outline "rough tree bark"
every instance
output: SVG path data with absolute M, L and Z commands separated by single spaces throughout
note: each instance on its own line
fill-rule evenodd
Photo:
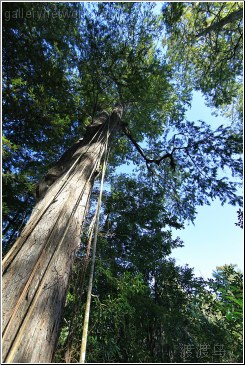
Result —
M 112 136 L 120 124 L 122 109 L 118 106 L 109 117 L 105 112 L 92 124 L 88 127 L 83 139 L 79 141 L 64 154 L 55 167 L 51 169 L 39 185 L 37 192 L 41 200 L 37 203 L 25 228 L 8 254 L 3 260 L 3 290 L 2 294 L 3 336 L 2 361 L 10 363 L 43 363 L 51 362 L 57 340 L 62 308 L 65 300 L 69 276 L 75 252 L 79 246 L 82 227 L 89 202 L 90 195 L 94 179 L 105 151 L 107 137 Z

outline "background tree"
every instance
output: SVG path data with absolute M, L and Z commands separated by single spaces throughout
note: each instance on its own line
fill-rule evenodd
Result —
M 96 279 L 94 285 L 87 354 L 87 362 L 183 362 L 187 361 L 195 363 L 212 361 L 231 362 L 241 361 L 242 352 L 241 323 L 241 291 L 242 275 L 231 266 L 220 268 L 214 273 L 214 279 L 195 278 L 192 268 L 176 266 L 174 260 L 169 258 L 172 249 L 183 245 L 180 239 L 173 239 L 169 227 L 182 227 L 176 223 L 174 217 L 170 219 L 159 207 L 161 196 L 155 195 L 154 189 L 131 178 L 123 177 L 117 186 L 117 190 L 106 194 L 100 228 L 96 265 Z M 79 355 L 84 309 L 83 298 L 86 292 L 86 281 L 82 287 L 80 269 L 84 266 L 86 243 L 86 237 L 83 237 L 83 245 L 78 255 L 66 303 L 59 342 L 54 362 L 77 362 Z M 128 186 L 132 194 L 128 195 Z M 67 349 L 69 343 L 69 361 Z
M 21 230 L 34 204 L 33 194 L 35 190 L 35 184 L 66 148 L 72 144 L 84 130 L 84 121 L 86 117 L 81 111 L 70 76 L 74 63 L 75 58 L 74 49 L 78 23 L 78 19 L 71 17 L 67 19 L 63 17 L 51 17 L 55 11 L 78 11 L 78 4 L 61 4 L 47 3 L 43 4 L 23 3 L 5 3 L 3 7 L 3 138 L 3 186 L 4 218 L 3 222 L 4 240 L 6 245 L 11 244 Z M 27 17 L 28 11 L 31 16 Z
M 201 2 L 182 3 L 174 2 L 172 3 L 165 3 L 162 10 L 166 33 L 163 44 L 168 46 L 168 56 L 173 63 L 176 71 L 181 79 L 185 78 L 188 85 L 192 85 L 195 90 L 201 90 L 205 96 L 209 105 L 224 108 L 229 117 L 234 121 L 239 120 L 241 127 L 242 117 L 242 101 L 243 45 L 242 41 L 243 37 L 243 2 L 215 2 L 211 3 Z
M 225 340 L 227 343 L 227 348 L 229 349 L 232 342 L 231 350 L 227 350 L 227 358 L 230 358 L 238 362 L 242 361 L 242 353 L 241 344 L 243 340 L 243 276 L 241 272 L 235 268 L 235 265 L 225 265 L 221 267 L 217 267 L 213 275 L 215 280 L 210 280 L 210 287 L 215 294 L 216 300 L 214 304 L 214 310 L 217 320 L 222 323 L 226 335 Z

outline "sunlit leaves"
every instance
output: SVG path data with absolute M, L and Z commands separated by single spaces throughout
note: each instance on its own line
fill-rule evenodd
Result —
M 77 101 L 77 96 L 74 91 L 71 77 L 74 64 L 74 43 L 77 35 L 78 15 L 78 5 L 65 3 L 4 3 L 3 8 L 3 111 L 4 155 L 3 166 L 5 175 L 3 197 L 9 213 L 8 220 L 4 222 L 4 229 L 19 229 L 29 213 L 34 200 L 31 195 L 34 184 L 54 161 L 59 157 L 66 147 L 71 145 L 72 141 L 79 136 L 78 131 L 83 132 L 83 118 L 78 111 L 80 107 Z M 64 12 L 75 10 L 71 18 L 64 16 Z M 9 236 L 13 238 L 12 230 Z M 57 15 L 62 13 L 62 17 Z
M 193 2 L 191 3 L 165 3 L 163 7 L 163 18 L 167 33 L 166 38 L 164 35 L 164 43 L 168 48 L 168 56 L 172 62 L 177 72 L 187 85 L 191 83 L 193 88 L 203 92 L 210 105 L 221 107 L 231 105 L 237 96 L 237 89 L 241 83 L 242 69 L 242 34 L 243 30 L 242 25 L 242 8 L 243 6 L 241 2 Z

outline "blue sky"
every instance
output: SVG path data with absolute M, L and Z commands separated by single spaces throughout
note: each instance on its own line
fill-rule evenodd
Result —
M 243 272 L 244 260 L 244 247 L 243 230 L 235 225 L 237 221 L 237 213 L 238 208 L 227 204 L 221 205 L 218 199 L 209 206 L 197 207 L 198 214 L 193 226 L 192 224 L 187 225 L 185 229 L 172 234 L 174 237 L 178 235 L 184 242 L 185 247 L 174 250 L 171 256 L 176 259 L 176 264 L 181 265 L 188 264 L 196 269 L 194 271 L 197 276 L 212 277 L 212 271 L 216 269 L 216 266 L 220 266 L 226 264 L 236 264 Z M 216 117 L 212 114 L 212 110 L 205 106 L 204 99 L 200 92 L 195 92 L 193 96 L 192 108 L 187 113 L 187 119 L 195 120 L 201 119 L 215 127 L 226 123 L 225 119 L 220 116 Z
M 173 232 L 173 237 L 179 236 L 184 242 L 185 247 L 175 249 L 170 256 L 176 259 L 176 264 L 182 266 L 186 264 L 194 268 L 195 275 L 207 278 L 212 277 L 212 273 L 217 267 L 226 264 L 236 264 L 239 269 L 243 272 L 244 260 L 244 245 L 243 230 L 234 224 L 238 221 L 237 216 L 237 211 L 240 207 L 234 207 L 228 204 L 221 205 L 220 201 L 217 199 L 208 206 L 202 206 L 197 208 L 197 216 L 193 224 L 186 224 L 184 230 Z M 202 120 L 210 124 L 214 129 L 222 124 L 224 125 L 228 122 L 221 116 L 213 116 L 211 108 L 205 106 L 205 102 L 201 92 L 193 92 L 192 108 L 186 113 L 186 118 L 193 121 Z M 135 166 L 129 166 L 123 165 L 117 172 L 123 172 L 130 173 Z M 162 7 L 163 2 L 156 2 L 155 12 L 159 13 Z
M 172 232 L 174 238 L 179 236 L 184 243 L 184 247 L 173 250 L 171 257 L 175 259 L 177 265 L 181 266 L 188 265 L 193 268 L 196 276 L 201 276 L 205 278 L 211 278 L 217 266 L 222 266 L 226 264 L 235 264 L 243 273 L 244 259 L 244 245 L 243 230 L 234 224 L 238 221 L 237 214 L 239 207 L 235 207 L 228 204 L 221 205 L 218 198 L 208 206 L 201 206 L 196 208 L 197 214 L 194 224 L 190 223 L 185 223 L 185 229 Z M 215 129 L 221 124 L 225 125 L 231 123 L 221 116 L 216 116 L 212 114 L 212 109 L 206 106 L 204 98 L 200 92 L 193 92 L 192 108 L 186 114 L 186 119 L 194 121 L 202 120 L 211 125 Z M 125 173 L 129 174 L 136 168 L 132 163 L 128 165 L 123 165 L 117 168 L 117 173 Z M 144 148 L 144 143 L 140 145 Z
M 194 271 L 197 276 L 212 277 L 212 272 L 219 266 L 230 263 L 235 264 L 243 271 L 244 261 L 244 245 L 243 230 L 235 225 L 237 221 L 237 213 L 238 207 L 234 207 L 230 205 L 226 204 L 222 206 L 218 199 L 209 206 L 197 207 L 197 217 L 193 226 L 191 223 L 183 230 L 173 233 L 173 237 L 179 236 L 184 241 L 185 247 L 176 249 L 172 253 L 171 257 L 176 258 L 176 265 L 183 265 L 187 264 L 191 267 L 194 267 Z M 225 119 L 220 116 L 216 117 L 212 114 L 212 110 L 205 106 L 204 99 L 199 91 L 193 94 L 192 109 L 186 113 L 187 119 L 195 121 L 199 119 L 211 124 L 215 128 L 222 124 L 226 124 Z M 159 13 L 164 2 L 156 2 L 155 12 Z
M 205 206 L 197 208 L 198 214 L 194 225 L 191 224 L 177 234 L 184 242 L 185 247 L 173 250 L 171 257 L 175 258 L 176 264 L 182 266 L 186 264 L 195 269 L 194 272 L 196 276 L 201 276 L 205 278 L 212 276 L 212 271 L 216 269 L 216 266 L 221 266 L 225 264 L 236 264 L 243 271 L 244 258 L 243 260 L 244 252 L 243 233 L 242 229 L 234 224 L 237 220 L 237 209 L 228 205 L 221 206 L 220 202 L 217 200 L 209 206 Z

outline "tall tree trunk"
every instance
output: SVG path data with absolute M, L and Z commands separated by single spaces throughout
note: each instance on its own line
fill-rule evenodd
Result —
M 122 110 L 118 106 L 109 117 L 105 112 L 88 128 L 83 139 L 79 141 L 63 155 L 55 167 L 51 169 L 39 185 L 38 194 L 41 199 L 37 204 L 25 228 L 13 247 L 3 261 L 3 350 L 3 362 L 29 363 L 51 362 L 57 340 L 62 308 L 64 304 L 70 272 L 76 250 L 79 246 L 80 242 L 81 231 L 88 205 L 93 182 L 105 151 L 106 141 L 119 126 Z

